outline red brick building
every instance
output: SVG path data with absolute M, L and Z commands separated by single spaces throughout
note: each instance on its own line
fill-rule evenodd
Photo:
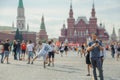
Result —
M 0 41 L 3 41 L 7 39 L 11 39 L 9 40 L 12 41 L 15 39 L 15 32 L 16 28 L 9 27 L 5 26 L 4 28 L 4 26 L 0 26 L 0 30 L 1 28 L 0 33 Z M 24 40 L 26 41 L 29 40 L 33 40 L 31 41 L 36 42 L 36 32 L 22 31 L 22 35 Z
M 61 36 L 59 37 L 59 41 L 63 41 L 62 42 L 66 40 L 69 42 L 83 44 L 81 43 L 86 43 L 87 39 L 88 37 L 89 39 L 90 34 L 94 32 L 95 33 L 97 33 L 99 39 L 106 40 L 110 39 L 109 38 L 109 36 L 105 29 L 105 26 L 101 24 L 99 26 L 97 23 L 97 19 L 95 10 L 94 3 L 93 4 L 92 10 L 91 12 L 91 16 L 88 21 L 87 18 L 85 16 L 81 16 L 77 18 L 79 19 L 75 20 L 73 11 L 72 7 L 72 3 L 71 2 L 69 14 L 69 18 L 67 20 L 67 28 L 64 23 L 63 25 L 63 28 L 61 30 Z
M 36 32 L 30 32 L 29 29 L 29 25 L 28 25 L 26 30 L 25 17 L 25 11 L 24 7 L 23 2 L 22 0 L 18 0 L 19 2 L 18 3 L 17 14 L 17 18 L 16 23 L 17 21 L 16 27 L 14 27 L 14 23 L 13 22 L 12 26 L 0 26 L 0 40 L 3 40 L 10 39 L 11 41 L 14 40 L 15 36 L 15 31 L 16 33 L 17 27 L 20 31 L 21 32 L 22 32 L 23 39 L 26 41 L 27 40 L 33 40 L 31 41 L 36 42 Z

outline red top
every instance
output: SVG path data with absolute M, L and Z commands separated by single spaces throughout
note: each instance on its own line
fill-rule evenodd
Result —
M 26 50 L 26 44 L 24 43 L 21 44 L 21 49 L 24 50 Z

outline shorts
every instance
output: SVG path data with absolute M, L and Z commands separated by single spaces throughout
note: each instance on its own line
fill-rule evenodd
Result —
M 60 50 L 61 53 L 65 52 L 63 51 L 65 50 Z
M 9 51 L 4 51 L 4 53 L 5 57 L 9 57 Z
M 51 57 L 54 58 L 54 52 L 49 52 L 49 54 L 48 55 L 50 59 Z
M 33 53 L 34 52 L 30 51 L 28 53 L 28 58 L 33 58 Z
M 22 50 L 22 54 L 25 54 L 26 50 Z

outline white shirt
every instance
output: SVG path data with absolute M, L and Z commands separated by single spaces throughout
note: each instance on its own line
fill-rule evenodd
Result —
M 55 50 L 55 44 L 53 43 L 50 45 L 52 49 L 52 51 Z
M 52 51 L 52 47 L 51 46 L 47 44 L 43 44 L 43 46 L 39 53 L 37 54 L 47 54 L 47 53 Z
M 61 47 L 60 51 L 61 49 L 61 51 L 64 50 L 64 44 L 62 44 Z
M 103 56 L 105 59 L 106 55 L 106 51 L 104 47 L 103 46 L 103 51 L 100 51 L 100 56 Z
M 28 52 L 29 51 L 33 51 L 34 45 L 32 44 L 28 44 L 27 47 Z

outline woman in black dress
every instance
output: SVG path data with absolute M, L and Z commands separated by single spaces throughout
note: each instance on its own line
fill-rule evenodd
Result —
M 13 48 L 14 56 L 14 60 L 17 60 L 17 52 L 16 51 L 17 47 L 17 43 L 15 39 L 13 42 Z
M 63 57 L 64 47 L 64 43 L 62 41 L 60 48 L 59 48 L 61 55 L 61 57 Z
M 90 56 L 90 52 L 87 52 L 86 59 L 86 61 L 88 72 L 87 76 L 90 76 L 90 69 L 91 65 Z
M 66 43 L 64 50 L 66 55 L 67 55 L 68 49 L 68 47 Z
M 81 51 L 81 58 L 83 53 L 84 57 L 85 55 L 85 45 L 83 44 L 81 45 L 81 49 L 82 53 Z

